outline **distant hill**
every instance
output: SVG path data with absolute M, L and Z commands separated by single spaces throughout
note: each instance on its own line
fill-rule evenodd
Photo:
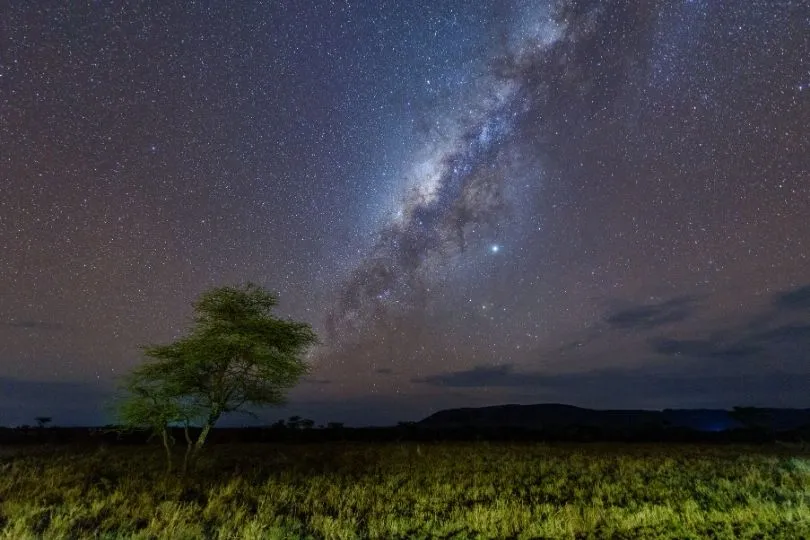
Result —
M 442 410 L 416 423 L 419 428 L 443 430 L 469 428 L 476 429 L 508 429 L 549 430 L 579 427 L 597 428 L 607 430 L 629 430 L 659 428 L 686 428 L 699 431 L 722 431 L 747 427 L 732 415 L 732 411 L 720 409 L 613 410 L 596 410 L 561 404 L 509 405 L 474 408 L 465 408 Z M 764 409 L 748 409 L 758 427 L 776 431 L 785 431 L 797 429 L 810 425 L 810 409 Z

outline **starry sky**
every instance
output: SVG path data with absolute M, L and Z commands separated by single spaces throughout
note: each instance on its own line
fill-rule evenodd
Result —
M 18 425 L 44 414 L 64 425 L 108 423 L 106 405 L 117 378 L 144 360 L 138 346 L 169 341 L 187 330 L 193 298 L 208 287 L 254 281 L 280 293 L 279 314 L 311 322 L 322 341 L 309 357 L 315 370 L 290 396 L 288 407 L 262 412 L 262 422 L 293 414 L 357 425 L 415 420 L 443 408 L 511 403 L 559 402 L 597 408 L 730 407 L 736 405 L 810 407 L 810 54 L 810 4 L 796 0 L 685 0 L 673 1 L 589 0 L 221 2 L 19 2 L 5 3 L 0 12 L 0 424 Z

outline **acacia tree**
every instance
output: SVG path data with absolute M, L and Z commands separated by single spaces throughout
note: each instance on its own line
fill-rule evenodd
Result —
M 148 361 L 134 370 L 130 377 L 142 386 L 148 381 L 153 395 L 160 396 L 153 409 L 167 413 L 164 417 L 154 416 L 160 422 L 176 422 L 179 403 L 181 415 L 200 426 L 201 430 L 190 451 L 193 458 L 203 448 L 210 431 L 224 414 L 245 410 L 250 406 L 278 405 L 284 402 L 286 390 L 294 386 L 310 369 L 303 357 L 308 349 L 318 341 L 310 324 L 278 318 L 271 311 L 277 304 L 277 296 L 253 283 L 240 287 L 217 287 L 203 293 L 193 305 L 194 312 L 193 325 L 188 335 L 169 344 L 143 347 Z M 148 401 L 138 397 L 138 393 L 130 391 L 123 399 L 124 403 L 147 405 Z

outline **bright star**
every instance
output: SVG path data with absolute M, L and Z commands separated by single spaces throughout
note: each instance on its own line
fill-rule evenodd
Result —
M 498 253 L 500 248 L 497 244 L 490 246 L 490 251 L 493 253 Z

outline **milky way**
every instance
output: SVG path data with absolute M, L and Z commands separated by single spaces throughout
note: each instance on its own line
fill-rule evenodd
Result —
M 436 126 L 427 136 L 428 141 L 404 174 L 406 188 L 378 234 L 380 238 L 343 286 L 337 306 L 329 316 L 328 326 L 332 340 L 356 339 L 377 322 L 388 320 L 392 314 L 422 309 L 421 302 L 430 296 L 426 291 L 434 281 L 450 277 L 446 264 L 454 257 L 462 257 L 472 236 L 479 243 L 495 237 L 500 224 L 533 194 L 531 186 L 521 190 L 519 184 L 526 181 L 526 168 L 534 167 L 531 183 L 542 182 L 542 162 L 530 157 L 544 155 L 543 142 L 526 145 L 527 133 L 544 129 L 546 113 L 553 114 L 553 93 L 568 92 L 587 94 L 597 73 L 576 73 L 581 67 L 570 65 L 580 53 L 578 43 L 610 29 L 601 21 L 603 6 L 596 2 L 520 2 L 510 6 L 500 42 L 481 64 L 473 91 L 456 97 L 447 110 L 434 111 Z M 617 17 L 626 25 L 647 28 L 645 9 L 631 8 Z M 613 79 L 622 78 L 625 66 L 614 63 Z M 626 47 L 634 36 L 622 33 Z M 491 252 L 498 253 L 495 243 Z M 604 44 L 610 38 L 600 37 Z
M 379 240 L 344 287 L 339 303 L 329 322 L 331 337 L 339 339 L 354 331 L 367 331 L 370 319 L 385 319 L 391 310 L 412 309 L 417 299 L 426 297 L 424 290 L 435 273 L 441 273 L 442 261 L 464 253 L 470 233 L 486 234 L 486 230 L 496 228 L 507 208 L 518 201 L 506 201 L 504 185 L 514 174 L 514 165 L 505 151 L 515 136 L 515 130 L 523 115 L 545 97 L 537 94 L 515 77 L 507 77 L 491 71 L 482 73 L 474 94 L 453 109 L 433 135 L 435 142 L 422 152 L 423 156 L 407 173 L 407 188 L 393 214 L 379 233 Z M 546 3 L 532 3 L 513 15 L 521 27 L 508 33 L 508 44 L 497 60 L 502 65 L 519 66 L 545 58 L 566 30 L 559 11 L 550 9 Z M 572 39 L 570 32 L 564 39 Z

